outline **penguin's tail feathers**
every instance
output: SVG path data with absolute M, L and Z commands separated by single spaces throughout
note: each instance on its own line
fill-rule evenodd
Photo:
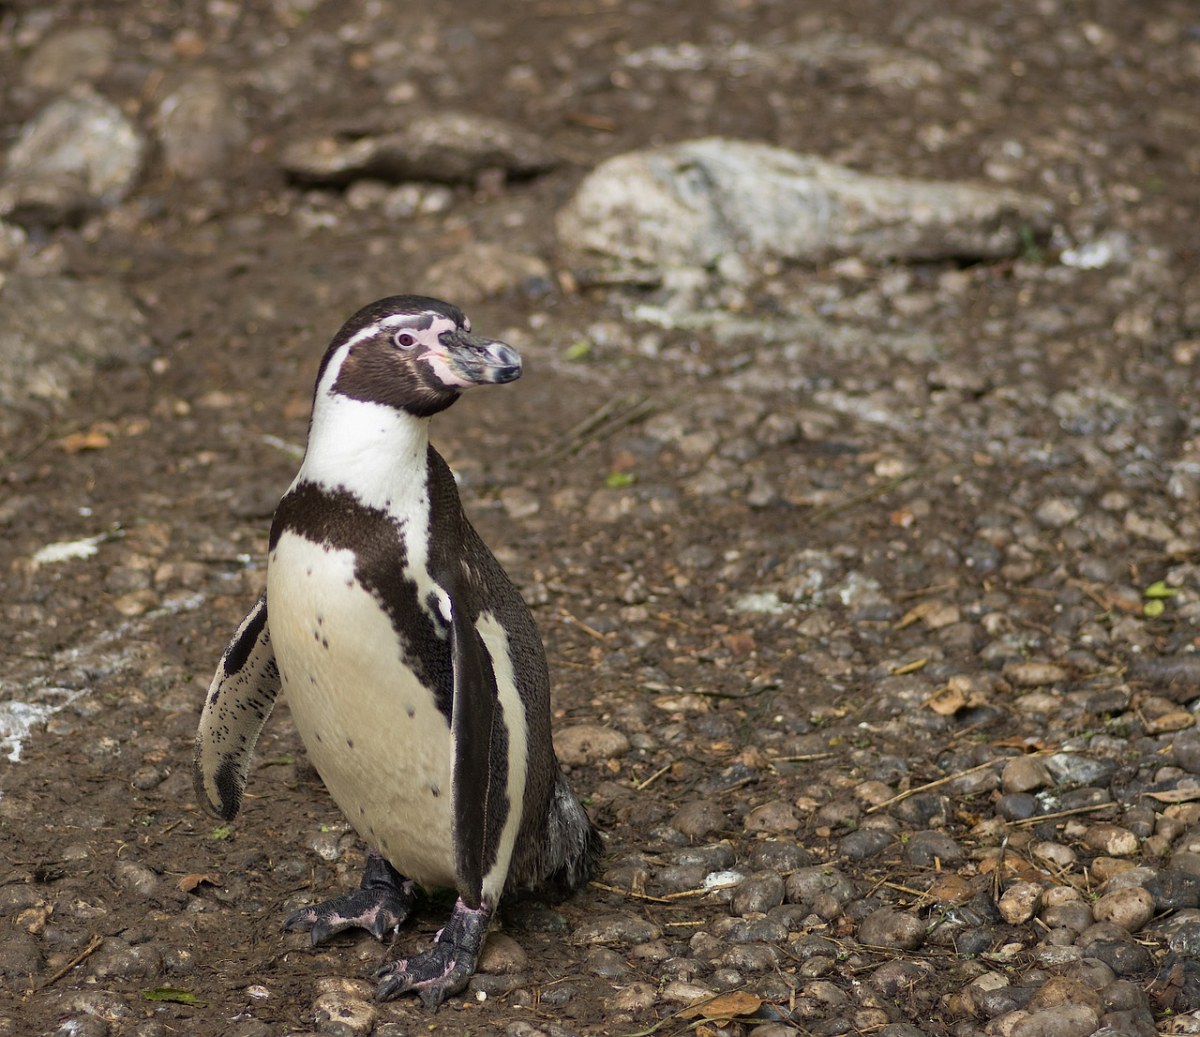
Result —
M 556 769 L 556 776 L 547 818 L 544 839 L 545 887 L 567 893 L 582 887 L 594 874 L 604 849 L 602 837 L 569 785 L 564 775 Z

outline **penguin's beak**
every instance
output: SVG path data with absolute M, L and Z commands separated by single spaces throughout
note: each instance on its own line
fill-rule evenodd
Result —
M 441 350 L 431 350 L 431 358 L 442 362 L 435 365 L 443 381 L 449 386 L 464 388 L 476 385 L 507 383 L 519 378 L 522 372 L 522 360 L 514 348 L 500 341 L 488 339 L 459 329 L 440 335 Z

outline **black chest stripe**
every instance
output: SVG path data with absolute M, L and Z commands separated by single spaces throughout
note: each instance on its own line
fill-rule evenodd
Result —
M 329 490 L 304 481 L 283 497 L 275 513 L 270 536 L 270 551 L 274 550 L 284 530 L 334 550 L 349 550 L 355 554 L 355 578 L 379 601 L 403 644 L 403 662 L 412 669 L 423 684 L 432 690 L 438 710 L 450 721 L 453 701 L 453 673 L 447 625 L 433 620 L 421 604 L 417 582 L 405 575 L 407 552 L 401 526 L 383 510 L 365 505 L 345 489 Z

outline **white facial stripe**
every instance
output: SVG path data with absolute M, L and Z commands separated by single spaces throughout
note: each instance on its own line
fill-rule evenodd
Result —
M 385 317 L 358 331 L 346 342 L 346 346 L 352 346 L 360 342 L 369 340 L 384 332 L 402 328 L 408 328 L 418 333 L 418 338 L 430 344 L 435 344 L 443 332 L 456 330 L 458 326 L 454 321 L 441 314 L 429 311 L 419 313 L 393 314 Z M 462 327 L 469 332 L 470 325 L 467 320 Z M 422 327 L 430 317 L 433 322 L 427 327 Z

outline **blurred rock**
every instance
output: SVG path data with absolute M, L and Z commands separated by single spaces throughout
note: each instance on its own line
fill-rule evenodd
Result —
M 0 283 L 0 433 L 14 429 L 21 415 L 37 415 L 56 411 L 74 390 L 94 378 L 96 373 L 113 364 L 134 362 L 148 358 L 149 342 L 141 312 L 118 285 L 102 281 L 84 282 L 58 277 L 32 278 L 13 273 Z
M 496 244 L 476 242 L 464 246 L 452 255 L 434 264 L 427 270 L 422 288 L 436 297 L 454 298 L 464 305 L 532 285 L 549 282 L 550 267 L 538 257 Z
M 248 139 L 247 127 L 237 107 L 237 100 L 228 89 L 222 76 L 214 69 L 195 69 L 171 87 L 159 103 L 156 124 L 166 166 L 173 173 L 184 178 L 198 178 L 227 171 L 229 164 Z
M 551 168 L 556 162 L 537 136 L 502 121 L 460 112 L 445 112 L 414 118 L 403 129 L 302 139 L 286 146 L 280 159 L 284 170 L 299 183 L 340 187 L 357 179 L 370 178 L 386 181 L 425 180 L 446 183 L 470 183 L 487 171 L 498 170 L 510 178 L 530 177 Z
M 145 145 L 142 136 L 119 108 L 87 87 L 77 87 L 70 95 L 52 102 L 24 126 L 17 141 L 9 151 L 6 172 L 0 184 L 0 212 L 16 223 L 57 225 L 77 221 L 91 211 L 116 204 L 128 195 L 140 172 Z
M 61 92 L 78 83 L 94 83 L 106 73 L 111 65 L 116 43 L 115 34 L 99 25 L 59 30 L 46 37 L 27 58 L 23 72 L 23 79 L 29 87 L 48 92 Z
M 661 283 L 675 270 L 700 268 L 732 283 L 747 283 L 772 265 L 787 262 L 823 262 L 842 255 L 855 255 L 871 261 L 997 258 L 1016 254 L 1023 247 L 1022 228 L 1048 229 L 1050 206 L 1040 198 L 983 186 L 864 175 L 815 157 L 753 142 L 706 138 L 616 156 L 599 165 L 583 182 L 557 216 L 557 235 L 569 265 L 581 271 L 596 270 L 606 279 Z

